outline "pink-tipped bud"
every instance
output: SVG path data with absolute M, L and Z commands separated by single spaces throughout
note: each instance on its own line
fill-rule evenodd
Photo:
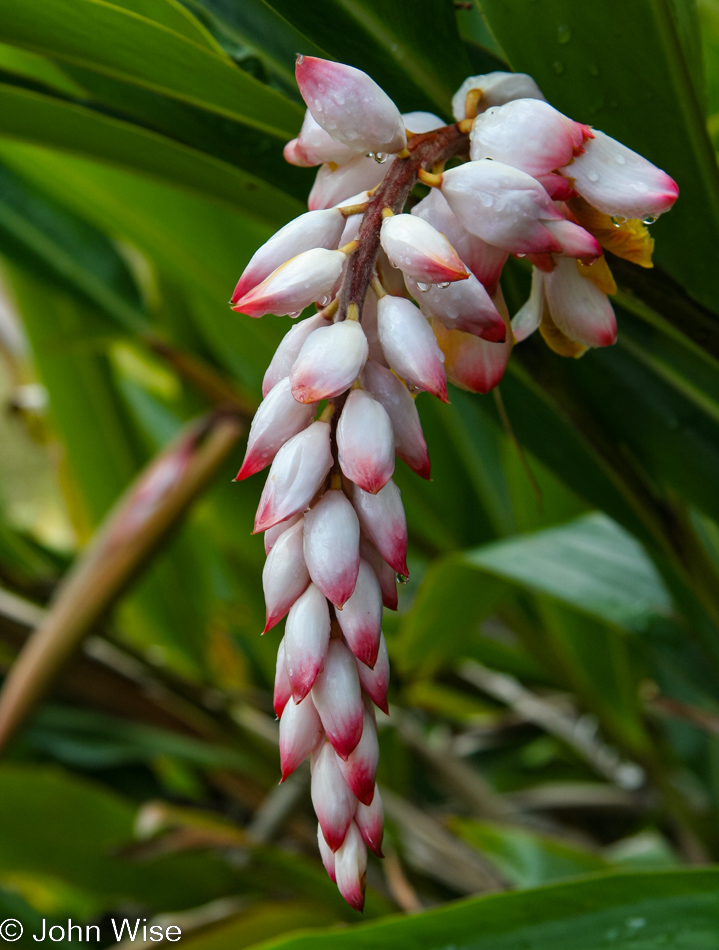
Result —
M 375 777 L 379 760 L 379 748 L 376 725 L 372 715 L 365 707 L 363 725 L 362 736 L 358 744 L 345 761 L 340 759 L 340 767 L 349 786 L 359 801 L 366 805 L 371 804 L 375 788 Z
M 266 530 L 274 525 L 307 508 L 329 472 L 333 462 L 330 444 L 330 428 L 327 422 L 317 421 L 285 443 L 274 458 L 262 494 L 255 519 L 254 534 Z
M 567 201 L 572 198 L 577 197 L 577 192 L 573 188 L 569 179 L 558 173 L 552 173 L 552 174 L 537 176 L 537 180 L 541 183 L 553 201 Z
M 280 720 L 279 743 L 282 777 L 283 783 L 295 769 L 307 758 L 322 739 L 324 734 L 321 722 L 310 696 L 297 704 L 291 696 L 285 707 Z
M 303 516 L 299 512 L 290 518 L 275 525 L 264 532 L 264 545 L 266 557 L 268 555 L 281 535 L 300 520 Z
M 560 243 L 564 255 L 582 260 L 583 262 L 590 263 L 602 256 L 602 247 L 594 236 L 577 224 L 565 219 L 554 221 L 545 221 L 544 226 Z
M 313 582 L 327 599 L 337 607 L 341 607 L 350 597 L 354 591 L 359 569 L 359 522 L 353 506 L 341 490 L 329 490 L 305 516 L 304 545 L 304 558 Z
M 452 111 L 456 120 L 461 121 L 467 117 L 466 111 L 467 97 L 471 92 L 477 115 L 491 107 L 502 105 L 513 100 L 530 98 L 544 100 L 544 97 L 533 78 L 527 74 L 497 71 L 467 78 L 452 98 Z
M 438 231 L 424 219 L 410 214 L 398 214 L 385 218 L 381 226 L 380 236 L 381 244 L 391 264 L 419 282 L 440 283 L 465 280 L 469 274 L 457 253 L 444 235 Z
M 586 143 L 585 152 L 574 159 L 572 163 L 561 169 L 561 173 L 571 180 L 576 191 L 597 209 L 612 216 L 635 219 L 654 218 L 670 209 L 678 197 L 678 186 L 669 176 L 646 159 L 609 136 L 596 130 L 593 139 Z
M 340 466 L 346 476 L 366 491 L 376 493 L 385 485 L 394 472 L 394 435 L 390 418 L 383 406 L 364 390 L 355 390 L 350 393 L 343 409 L 337 428 L 337 440 Z
M 285 707 L 291 695 L 291 687 L 287 671 L 286 664 L 284 641 L 284 636 L 278 648 L 274 686 L 273 703 L 273 707 L 278 718 L 280 718 Z
M 536 331 L 542 322 L 545 310 L 544 273 L 536 267 L 532 267 L 532 279 L 530 296 L 513 318 L 511 322 L 512 332 L 515 342 L 519 343 Z
M 400 491 L 393 480 L 389 480 L 382 490 L 376 494 L 366 493 L 356 485 L 353 486 L 353 502 L 363 532 L 374 545 L 387 563 L 399 574 L 407 576 L 408 570 L 406 561 L 407 549 L 407 525 Z
M 387 94 L 364 72 L 351 66 L 310 56 L 298 56 L 296 64 L 296 77 L 300 92 L 315 120 L 334 139 L 356 152 L 363 153 L 369 151 L 389 153 L 400 151 L 406 144 L 405 128 L 399 111 Z
M 292 314 L 299 315 L 303 309 L 312 303 L 330 294 L 341 275 L 346 258 L 342 251 L 314 248 L 299 254 L 280 266 L 233 305 L 232 310 L 254 317 L 259 317 L 269 313 L 280 315 Z
M 505 343 L 490 343 L 476 336 L 456 330 L 448 330 L 441 322 L 435 321 L 434 328 L 438 342 L 446 357 L 447 376 L 452 383 L 460 388 L 473 392 L 486 393 L 496 386 L 502 378 L 511 352 L 512 342 L 510 333 Z
M 383 605 L 388 609 L 396 611 L 398 607 L 397 578 L 396 573 L 367 538 L 361 535 L 360 546 L 361 558 L 371 566 L 380 584 Z
M 326 599 L 314 584 L 310 584 L 303 594 L 299 597 L 289 612 L 284 639 L 285 655 L 285 663 L 291 687 L 292 696 L 296 703 L 301 703 L 313 687 L 327 655 L 330 632 L 330 617 Z
M 368 357 L 368 343 L 360 324 L 353 320 L 345 320 L 326 328 L 319 329 L 307 337 L 291 369 L 290 378 L 294 398 L 300 402 L 315 402 L 338 395 L 350 387 L 359 374 Z
M 379 165 L 374 159 L 364 156 L 358 156 L 346 164 L 336 167 L 332 165 L 322 165 L 318 171 L 308 199 L 308 207 L 312 210 L 328 209 L 338 205 L 357 193 L 372 190 L 382 182 L 391 164 L 389 161 Z
M 375 666 L 371 669 L 359 661 L 355 661 L 362 689 L 369 696 L 373 703 L 385 713 L 389 714 L 387 695 L 390 671 L 389 666 L 389 659 L 384 634 L 380 638 L 380 646 Z
M 324 742 L 312 756 L 311 798 L 326 844 L 332 852 L 336 852 L 344 840 L 357 806 L 357 800 L 344 779 L 336 753 L 329 742 Z
M 323 864 L 328 875 L 334 884 L 336 883 L 335 864 L 335 856 L 326 841 L 322 832 L 321 826 L 318 822 L 317 838 L 318 842 L 318 847 Z
M 461 258 L 464 263 L 491 295 L 495 292 L 500 275 L 508 256 L 508 252 L 490 244 L 468 231 L 459 221 L 439 189 L 433 188 L 428 195 L 412 208 L 412 214 L 427 221 L 437 230 L 446 236 Z M 465 284 L 456 284 L 459 288 Z
M 266 397 L 273 387 L 282 379 L 289 376 L 290 370 L 306 339 L 316 329 L 329 327 L 332 323 L 319 314 L 303 320 L 292 326 L 279 345 L 265 374 L 262 387 L 263 397 Z
M 385 409 L 390 418 L 394 436 L 396 454 L 415 472 L 425 479 L 430 478 L 430 461 L 415 401 L 402 381 L 389 369 L 372 360 L 368 360 L 363 371 L 362 380 L 364 386 Z
M 375 787 L 374 795 L 370 805 L 359 803 L 356 810 L 354 820 L 367 846 L 379 857 L 383 857 L 381 848 L 382 844 L 384 825 L 384 813 L 382 800 L 378 788 Z
M 234 305 L 279 267 L 301 253 L 315 248 L 336 249 L 345 226 L 345 220 L 338 208 L 318 211 L 311 211 L 301 215 L 276 232 L 253 256 L 243 273 L 231 297 Z
M 250 428 L 245 459 L 234 481 L 239 481 L 260 471 L 270 464 L 279 450 L 290 438 L 309 426 L 315 414 L 315 405 L 298 403 L 292 395 L 289 379 L 282 379 L 267 395 L 256 412 Z
M 506 334 L 505 324 L 484 286 L 471 273 L 468 280 L 451 284 L 447 287 L 420 285 L 409 278 L 405 279 L 407 288 L 418 303 L 423 313 L 437 317 L 450 329 L 458 329 L 494 342 L 504 341 Z
M 543 275 L 546 298 L 553 322 L 570 339 L 589 347 L 599 347 L 615 343 L 617 330 L 615 314 L 607 295 L 598 288 L 591 278 L 581 275 L 573 259 L 561 258 L 552 272 Z
M 300 521 L 282 534 L 274 546 L 265 563 L 262 577 L 266 608 L 266 624 L 264 632 L 272 628 L 285 616 L 297 599 L 306 589 L 310 582 L 310 576 L 303 555 L 303 522 Z
M 382 611 L 382 592 L 375 572 L 367 561 L 361 560 L 354 592 L 344 605 L 343 609 L 336 614 L 346 642 L 356 658 L 370 667 L 374 667 L 378 654 L 381 631 Z
M 367 857 L 366 845 L 356 824 L 352 822 L 348 829 L 343 843 L 335 854 L 335 870 L 337 887 L 346 901 L 357 911 L 362 912 L 364 906 L 366 877 Z
M 298 138 L 293 140 L 285 147 L 284 154 L 287 161 L 301 167 L 308 167 L 331 162 L 341 165 L 356 157 L 357 152 L 332 138 L 316 121 L 308 108 L 306 112 Z
M 338 755 L 346 759 L 359 742 L 362 734 L 364 706 L 362 702 L 359 678 L 355 659 L 348 649 L 338 640 L 331 640 L 328 646 L 323 668 L 317 677 L 312 690 L 312 697 L 329 740 Z
M 557 220 L 562 217 L 545 190 L 533 177 L 520 170 L 497 161 L 484 159 L 470 162 L 444 173 L 441 191 L 461 224 L 468 230 L 482 239 L 515 254 L 562 252 L 561 244 L 544 226 L 545 221 Z
M 515 99 L 504 105 L 491 107 L 476 118 L 470 136 L 470 155 L 472 160 L 490 158 L 518 168 L 535 177 L 548 174 L 571 161 L 575 155 L 581 154 L 585 142 L 593 136 L 589 128 L 568 118 L 544 101 L 532 98 Z
M 407 299 L 387 295 L 378 300 L 378 333 L 383 352 L 392 369 L 411 384 L 419 389 L 430 392 L 444 402 L 448 401 L 444 368 L 444 358 L 428 323 L 422 312 Z

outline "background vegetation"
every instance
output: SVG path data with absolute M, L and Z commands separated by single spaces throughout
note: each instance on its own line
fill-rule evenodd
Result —
M 719 177 L 719 7 L 717 0 L 611 0 L 588 5 L 565 0 L 482 0 L 481 7 L 444 0 L 306 0 L 4 0 L 0 6 L 0 209 L 2 396 L 0 475 L 0 661 L 6 670 L 34 627 L 40 638 L 0 705 L 0 917 L 19 917 L 30 932 L 40 921 L 103 922 L 103 943 L 114 943 L 108 917 L 137 916 L 181 925 L 186 950 L 236 950 L 268 940 L 275 948 L 580 948 L 719 947 L 719 873 L 703 866 L 719 858 Z M 369 71 L 405 111 L 427 108 L 449 118 L 449 96 L 467 75 L 510 66 L 532 74 L 554 106 L 619 138 L 668 171 L 681 186 L 677 208 L 655 225 L 657 269 L 645 273 L 617 261 L 619 344 L 575 362 L 562 360 L 533 339 L 516 348 L 498 400 L 453 391 L 449 408 L 423 396 L 419 405 L 433 460 L 432 483 L 398 472 L 410 526 L 412 576 L 385 628 L 393 665 L 392 718 L 382 722 L 380 781 L 388 812 L 387 860 L 370 864 L 366 926 L 336 930 L 358 920 L 327 879 L 317 856 L 306 772 L 280 786 L 271 692 L 277 633 L 260 640 L 262 541 L 249 533 L 263 477 L 231 486 L 264 369 L 288 322 L 232 315 L 225 302 L 255 247 L 303 208 L 314 173 L 284 165 L 280 147 L 298 131 L 303 112 L 292 76 L 295 51 L 339 58 Z M 503 288 L 514 311 L 527 295 L 527 273 L 518 262 Z

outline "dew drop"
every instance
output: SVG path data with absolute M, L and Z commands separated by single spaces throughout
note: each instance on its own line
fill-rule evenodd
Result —
M 564 64 L 558 60 L 553 62 L 552 66 L 554 71 L 557 75 L 561 75 L 564 72 L 565 68 Z
M 291 319 L 295 319 L 300 316 L 302 311 L 300 310 L 296 310 L 298 311 L 289 312 L 288 315 Z
M 526 257 L 526 253 L 518 253 L 514 256 L 521 259 Z
M 621 154 L 617 154 L 615 157 L 616 163 L 622 165 L 626 164 L 626 160 L 625 156 Z
M 654 224 L 658 219 L 659 215 L 653 214 L 647 216 L 642 219 L 642 223 L 647 226 Z
M 425 292 L 429 291 L 431 286 L 429 283 L 417 282 L 417 287 L 420 292 Z
M 442 282 L 437 285 L 440 290 L 447 289 L 450 285 L 450 281 L 445 281 L 447 282 Z
M 331 295 L 327 294 L 329 295 L 324 295 L 320 298 L 318 302 L 321 307 L 325 307 L 330 303 L 332 299 Z
M 599 179 L 599 175 L 595 170 L 590 170 L 587 174 L 588 180 L 592 182 L 597 182 Z
M 396 578 L 397 582 L 402 585 L 406 585 L 409 581 L 409 577 L 400 573 L 396 573 Z
M 376 157 L 375 152 L 371 151 L 370 150 L 367 154 L 367 157 L 370 158 L 375 159 Z
M 619 228 L 625 224 L 627 219 L 623 217 L 617 216 L 611 216 L 611 220 L 614 227 Z
M 379 164 L 385 164 L 389 157 L 387 153 L 378 152 L 373 155 L 375 161 Z
M 568 43 L 571 39 L 572 34 L 569 25 L 563 24 L 558 26 L 557 31 L 557 40 L 560 44 L 564 44 Z

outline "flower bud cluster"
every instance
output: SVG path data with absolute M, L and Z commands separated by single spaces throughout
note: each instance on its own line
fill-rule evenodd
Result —
M 501 380 L 513 346 L 538 328 L 553 350 L 571 356 L 614 342 L 617 327 L 608 296 L 615 288 L 603 254 L 604 248 L 650 267 L 651 242 L 642 222 L 669 209 L 678 195 L 675 182 L 648 161 L 602 133 L 567 118 L 547 103 L 531 77 L 499 72 L 467 79 L 453 99 L 456 126 L 422 111 L 401 115 L 387 94 L 359 69 L 311 57 L 298 57 L 296 78 L 308 109 L 300 133 L 284 150 L 289 163 L 319 167 L 307 212 L 285 226 L 257 251 L 241 276 L 232 298 L 232 309 L 255 318 L 269 313 L 296 317 L 313 302 L 318 313 L 294 325 L 276 351 L 263 380 L 263 399 L 252 424 L 239 480 L 270 467 L 255 519 L 254 533 L 264 532 L 267 559 L 263 574 L 267 631 L 287 618 L 277 657 L 274 704 L 280 723 L 280 754 L 283 781 L 309 756 L 320 853 L 328 873 L 352 907 L 363 908 L 367 848 L 381 856 L 383 813 L 375 778 L 379 758 L 375 706 L 387 713 L 388 655 L 381 627 L 383 607 L 397 609 L 396 575 L 407 578 L 407 529 L 400 493 L 392 478 L 397 457 L 425 479 L 431 466 L 414 397 L 423 390 L 447 402 L 447 381 L 474 392 L 487 392 Z M 531 296 L 511 322 L 500 289 L 500 274 L 510 254 L 533 264 Z M 418 179 L 431 190 L 408 210 L 404 207 Z M 447 159 L 468 156 L 470 160 L 444 170 Z

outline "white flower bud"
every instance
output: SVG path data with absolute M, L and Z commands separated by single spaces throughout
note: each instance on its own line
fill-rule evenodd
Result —
M 431 113 L 420 111 L 416 111 L 401 114 L 406 130 L 415 135 L 421 134 L 437 130 L 444 127 L 447 124 L 437 116 Z
M 366 361 L 368 353 L 368 344 L 359 322 L 351 320 L 345 320 L 329 327 L 317 330 L 307 337 L 291 369 L 290 378 L 294 398 L 301 402 L 315 402 L 338 395 L 350 387 L 359 374 Z
M 285 655 L 285 664 L 291 687 L 292 695 L 296 703 L 301 703 L 311 690 L 324 663 L 328 648 L 330 632 L 330 617 L 326 599 L 314 584 L 310 584 L 303 594 L 299 597 L 289 612 L 284 639 Z
M 439 321 L 434 321 L 433 326 L 439 344 L 446 358 L 445 366 L 448 379 L 455 385 L 470 392 L 486 393 L 496 386 L 503 376 L 512 348 L 511 333 L 503 343 L 488 342 L 474 335 L 457 330 L 449 330 Z
M 297 513 L 284 521 L 278 523 L 264 532 L 264 545 L 266 557 L 270 552 L 281 535 L 300 520 L 303 516 L 299 513 Z
M 344 841 L 335 854 L 335 870 L 337 887 L 344 898 L 352 907 L 361 912 L 364 906 L 367 859 L 366 845 L 356 824 L 352 822 L 347 831 Z
M 589 277 L 582 276 L 573 260 L 561 258 L 552 272 L 544 275 L 544 284 L 547 302 L 554 324 L 570 339 L 589 347 L 599 347 L 614 344 L 616 337 L 616 318 L 606 293 L 602 292 Z
M 285 157 L 288 162 L 305 167 L 315 166 L 327 162 L 333 162 L 337 164 L 343 164 L 355 157 L 357 152 L 331 137 L 316 121 L 308 109 L 305 114 L 299 136 L 285 147 Z
M 372 543 L 361 534 L 360 543 L 360 549 L 361 559 L 365 560 L 372 568 L 380 584 L 383 605 L 388 609 L 396 611 L 398 607 L 397 580 L 396 573 L 382 557 Z
M 359 569 L 359 523 L 352 505 L 341 490 L 329 490 L 305 516 L 304 547 L 304 558 L 313 582 L 330 602 L 339 608 L 350 598 L 355 587 Z
M 405 385 L 392 371 L 372 360 L 368 360 L 362 374 L 363 385 L 385 409 L 391 420 L 395 443 L 396 454 L 414 471 L 427 480 L 430 476 L 430 461 L 415 401 Z
M 335 864 L 335 858 L 334 854 L 325 840 L 321 826 L 318 822 L 317 840 L 318 838 L 318 847 L 323 864 L 328 875 L 334 884 L 336 883 Z
M 313 210 L 326 209 L 337 205 L 357 193 L 371 190 L 381 183 L 391 164 L 390 160 L 380 165 L 374 159 L 364 156 L 358 156 L 348 163 L 338 167 L 323 165 L 318 171 L 308 199 L 308 207 Z
M 383 857 L 381 848 L 383 836 L 384 820 L 384 811 L 379 789 L 375 786 L 375 791 L 370 805 L 365 805 L 359 802 L 356 809 L 354 820 L 367 846 L 379 857 Z
M 367 561 L 361 560 L 354 592 L 336 615 L 346 642 L 355 657 L 370 667 L 375 665 L 379 649 L 382 617 L 382 592 L 375 572 Z
M 268 367 L 263 380 L 262 396 L 266 397 L 272 388 L 282 379 L 288 376 L 292 366 L 305 340 L 314 330 L 325 327 L 329 327 L 332 323 L 318 314 L 305 319 L 292 326 L 279 345 Z
M 397 573 L 407 576 L 408 570 L 406 561 L 407 547 L 407 531 L 406 520 L 400 492 L 394 482 L 390 479 L 381 491 L 374 495 L 363 491 L 357 485 L 353 485 L 353 502 L 363 532 L 375 546 L 383 558 Z
M 281 781 L 285 781 L 310 754 L 322 739 L 324 734 L 320 719 L 310 696 L 298 704 L 290 697 L 280 719 L 279 744 L 282 776 Z
M 286 666 L 284 636 L 278 648 L 274 686 L 273 701 L 273 707 L 278 718 L 280 718 L 285 707 L 291 695 L 291 688 Z
M 394 435 L 390 418 L 383 406 L 368 393 L 361 390 L 354 390 L 350 394 L 342 411 L 337 428 L 337 441 L 340 465 L 343 473 L 365 491 L 376 493 L 385 485 L 394 472 Z
M 259 533 L 303 510 L 308 506 L 327 475 L 333 463 L 330 445 L 330 428 L 326 422 L 317 421 L 287 442 L 278 452 L 272 464 L 259 504 L 255 521 L 254 533 Z
M 392 369 L 409 383 L 419 389 L 429 391 L 444 402 L 448 401 L 444 368 L 444 359 L 427 320 L 418 308 L 407 299 L 387 295 L 378 300 L 378 333 L 383 352 Z
M 381 226 L 380 236 L 381 244 L 391 264 L 416 280 L 429 283 L 439 283 L 464 280 L 468 276 L 466 268 L 445 236 L 422 218 L 408 214 L 398 214 L 385 218 Z
M 359 743 L 362 735 L 364 708 L 361 695 L 360 682 L 355 657 L 339 640 L 332 639 L 328 646 L 323 668 L 316 678 L 312 691 L 312 697 L 328 739 L 336 752 L 341 758 L 346 759 Z
M 239 481 L 252 475 L 269 465 L 279 450 L 290 438 L 309 426 L 314 417 L 316 406 L 311 403 L 298 403 L 292 395 L 289 379 L 285 378 L 278 383 L 268 394 L 260 405 L 251 424 L 245 458 L 235 480 Z
M 266 623 L 264 633 L 275 626 L 285 615 L 310 583 L 310 576 L 303 555 L 303 541 L 304 523 L 300 521 L 280 535 L 265 563 L 262 576 L 266 607 Z
M 467 280 L 453 283 L 448 287 L 441 288 L 431 285 L 425 289 L 409 277 L 405 280 L 407 289 L 417 302 L 425 315 L 438 317 L 449 329 L 457 329 L 471 333 L 494 342 L 505 340 L 506 327 L 487 291 L 474 275 L 470 274 Z
M 235 304 L 275 270 L 302 252 L 316 248 L 337 249 L 345 224 L 345 219 L 338 209 L 331 208 L 325 210 L 311 211 L 297 217 L 278 231 L 254 254 L 239 280 L 232 297 L 232 303 Z
M 475 92 L 476 112 L 480 113 L 492 106 L 502 105 L 516 99 L 530 98 L 542 100 L 545 98 L 532 78 L 526 74 L 497 71 L 487 74 L 470 77 L 464 81 L 452 99 L 452 109 L 455 120 L 460 121 L 466 118 L 466 110 L 467 96 L 471 93 Z
M 259 284 L 253 288 L 233 305 L 232 310 L 254 317 L 260 317 L 269 312 L 279 315 L 292 314 L 299 315 L 303 309 L 331 292 L 341 275 L 346 259 L 345 254 L 338 250 L 330 250 L 323 248 L 314 248 L 299 254 L 280 266 Z
M 299 56 L 296 65 L 296 77 L 301 94 L 317 123 L 329 133 L 332 138 L 361 153 L 369 151 L 390 153 L 399 151 L 406 146 L 405 128 L 399 111 L 387 94 L 364 72 L 351 66 L 310 56 Z
M 380 639 L 380 646 L 375 666 L 371 669 L 357 660 L 356 665 L 362 689 L 366 692 L 374 704 L 386 714 L 390 714 L 387 699 L 387 693 L 389 681 L 389 661 L 385 639 L 383 634 Z
M 375 777 L 379 760 L 379 749 L 376 725 L 373 717 L 365 707 L 364 714 L 362 736 L 358 744 L 345 760 L 340 760 L 340 767 L 347 783 L 359 801 L 366 805 L 371 804 L 375 788 Z
M 311 798 L 325 841 L 331 851 L 336 852 L 344 840 L 357 806 L 357 800 L 344 779 L 339 764 L 338 758 L 330 742 L 325 742 L 312 756 Z

